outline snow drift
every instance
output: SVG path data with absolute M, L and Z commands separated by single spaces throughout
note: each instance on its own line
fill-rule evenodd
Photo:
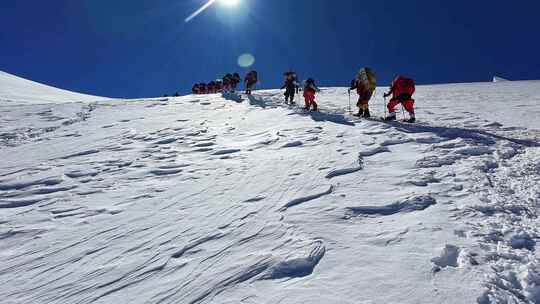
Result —
M 296 107 L 284 106 L 280 90 L 259 91 L 252 95 L 206 95 L 150 100 L 21 105 L 0 104 L 0 278 L 2 303 L 424 303 L 537 303 L 539 299 L 538 257 L 540 180 L 538 115 L 540 82 L 514 82 L 503 85 L 477 84 L 418 86 L 416 97 L 419 124 L 359 120 L 348 115 L 346 88 L 324 88 L 317 98 L 322 112 L 309 114 Z M 12 102 L 68 101 L 64 91 L 50 91 L 50 96 L 23 96 Z M 373 115 L 383 115 L 382 88 L 370 103 Z M 44 87 L 26 82 L 27 92 L 40 92 Z

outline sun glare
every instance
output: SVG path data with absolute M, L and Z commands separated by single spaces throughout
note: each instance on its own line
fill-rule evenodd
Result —
M 231 8 L 239 5 L 241 0 L 209 0 L 209 1 L 204 4 L 204 5 L 189 16 L 184 20 L 187 24 L 189 22 L 207 9 L 215 3 L 217 2 L 222 5 Z
M 240 2 L 240 0 L 219 0 L 220 3 L 226 6 L 233 7 L 233 6 L 237 6 Z

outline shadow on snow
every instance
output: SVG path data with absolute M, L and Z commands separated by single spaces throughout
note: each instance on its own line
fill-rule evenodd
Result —
M 299 111 L 295 111 L 287 115 L 295 115 L 310 116 L 312 120 L 319 122 L 329 122 L 350 126 L 355 126 L 355 123 L 347 119 L 343 114 L 331 113 L 326 113 L 315 111 L 308 111 L 303 110 Z
M 528 147 L 540 147 L 540 143 L 533 140 L 521 139 L 508 137 L 482 130 L 457 127 L 433 126 L 422 124 L 410 124 L 398 122 L 380 122 L 392 125 L 396 130 L 408 133 L 433 133 L 440 137 L 452 139 L 461 138 L 471 139 L 489 145 L 494 144 L 496 140 L 502 140 L 511 142 L 520 145 Z M 355 123 L 349 120 L 344 114 L 340 113 L 308 112 L 295 107 L 295 110 L 287 115 L 295 115 L 310 116 L 314 121 L 321 122 L 330 122 L 350 126 L 355 126 Z M 264 109 L 268 107 L 267 100 L 263 97 L 259 97 L 252 95 L 248 95 L 247 98 L 250 105 L 258 106 Z M 222 94 L 224 99 L 233 101 L 239 103 L 243 102 L 242 96 L 236 93 L 232 93 L 226 94 Z
M 520 139 L 508 137 L 488 132 L 483 130 L 462 128 L 458 127 L 453 127 L 435 126 L 415 124 L 410 124 L 395 122 L 387 122 L 392 125 L 398 130 L 407 133 L 433 133 L 440 137 L 452 139 L 461 138 L 470 139 L 490 145 L 495 143 L 495 140 L 502 140 L 511 142 L 520 145 L 528 147 L 540 147 L 540 143 L 534 140 Z

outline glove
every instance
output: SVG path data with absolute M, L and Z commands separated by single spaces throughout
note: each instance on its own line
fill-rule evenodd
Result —
M 385 98 L 391 95 L 389 93 L 385 93 L 384 96 Z
M 351 93 L 351 89 L 348 89 L 348 93 L 350 94 Z

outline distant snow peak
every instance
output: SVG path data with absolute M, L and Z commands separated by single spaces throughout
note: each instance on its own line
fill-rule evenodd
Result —
M 496 83 L 501 82 L 505 82 L 510 81 L 510 80 L 500 77 L 496 76 L 493 77 L 493 82 Z

